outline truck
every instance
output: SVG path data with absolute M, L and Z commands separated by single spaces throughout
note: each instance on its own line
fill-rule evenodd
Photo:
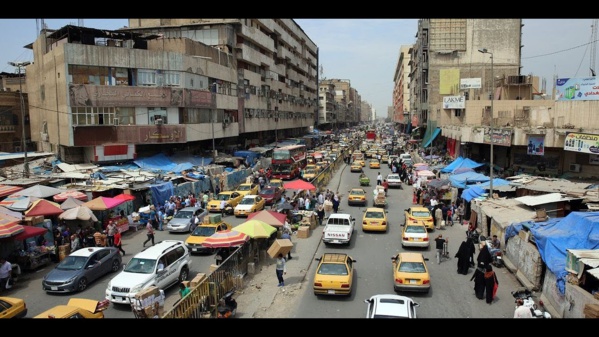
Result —
M 333 213 L 328 218 L 323 231 L 323 235 L 322 240 L 325 245 L 332 244 L 342 244 L 349 245 L 351 241 L 353 234 L 355 226 L 355 219 L 350 214 L 344 213 Z

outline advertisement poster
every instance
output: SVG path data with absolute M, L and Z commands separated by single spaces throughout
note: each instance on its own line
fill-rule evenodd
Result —
M 578 133 L 570 132 L 572 133 L 567 133 L 566 138 L 564 144 L 564 150 L 592 154 L 599 154 L 599 135 L 592 134 Z
M 586 78 L 561 78 L 556 80 L 556 100 L 561 101 L 571 101 L 576 100 L 580 101 L 589 100 L 599 100 L 599 85 L 596 77 L 590 77 Z
M 528 140 L 527 153 L 529 155 L 544 155 L 544 141 L 545 136 L 528 136 Z

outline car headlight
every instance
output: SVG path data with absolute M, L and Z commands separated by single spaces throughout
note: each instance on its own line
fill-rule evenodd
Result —
M 139 284 L 131 288 L 130 293 L 136 293 L 142 290 L 143 286 L 143 284 Z
M 65 282 L 68 283 L 74 282 L 77 277 L 78 276 L 74 276 L 72 277 Z
M 111 290 L 112 286 L 111 285 L 111 281 L 109 281 L 107 285 L 107 286 L 106 290 L 109 291 Z

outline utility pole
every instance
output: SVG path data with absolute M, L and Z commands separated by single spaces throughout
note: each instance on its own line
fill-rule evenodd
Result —
M 28 61 L 23 62 L 7 62 L 12 66 L 17 67 L 19 76 L 19 83 L 20 105 L 21 114 L 22 142 L 22 149 L 24 153 L 23 171 L 23 175 L 25 178 L 29 178 L 29 166 L 27 154 L 26 140 L 25 121 L 25 107 L 22 89 L 22 68 L 23 68 L 32 63 Z
M 495 92 L 494 85 L 495 80 L 494 77 L 494 60 L 493 53 L 489 51 L 485 48 L 477 50 L 484 54 L 490 54 L 491 64 L 491 103 L 490 101 L 491 107 L 490 130 L 489 129 L 490 141 L 490 175 L 489 173 L 490 178 L 489 187 L 490 191 L 489 198 L 493 200 L 493 179 L 494 173 L 493 175 L 494 165 L 494 145 L 493 132 L 494 124 L 493 117 L 494 111 L 493 107 L 494 97 L 494 90 Z

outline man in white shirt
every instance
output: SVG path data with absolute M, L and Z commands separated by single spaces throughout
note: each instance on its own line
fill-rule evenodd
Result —
M 517 299 L 516 302 L 517 307 L 515 310 L 514 314 L 514 318 L 533 318 L 532 312 L 531 312 L 530 308 L 527 307 L 522 304 L 524 303 L 522 299 Z
M 438 204 L 438 200 L 437 202 L 436 197 L 432 196 L 430 200 L 430 206 L 433 207 L 437 206 Z
M 7 261 L 4 257 L 0 257 L 0 291 L 2 291 L 6 289 L 6 285 L 8 280 L 11 276 L 12 272 L 12 267 L 11 263 Z
M 221 213 L 222 217 L 225 217 L 226 215 L 226 202 L 225 200 L 221 200 L 220 203 Z

